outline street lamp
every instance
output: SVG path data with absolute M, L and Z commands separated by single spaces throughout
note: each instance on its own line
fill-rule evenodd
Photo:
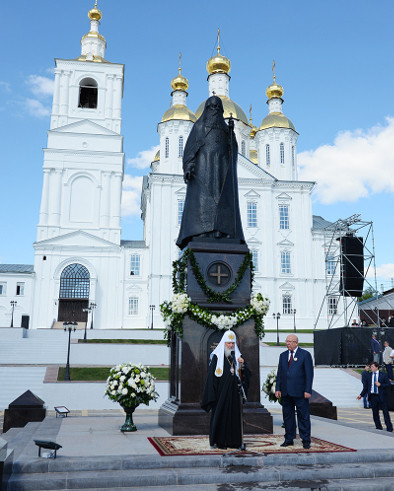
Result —
M 280 313 L 275 314 L 274 312 L 273 314 L 273 318 L 276 319 L 277 329 L 277 346 L 280 346 L 279 337 L 279 325 L 278 327 L 280 317 L 281 317 Z
M 64 329 L 64 331 L 68 331 L 68 347 L 67 360 L 64 378 L 65 381 L 70 381 L 70 366 L 69 361 L 70 353 L 71 333 L 71 332 L 76 330 L 77 322 L 73 322 L 69 321 L 63 323 Z
M 90 310 L 91 308 L 92 313 L 91 324 L 90 329 L 93 329 L 93 325 L 94 311 L 97 307 L 97 304 L 93 302 L 91 302 L 89 306 Z
M 292 310 L 291 313 L 292 311 L 294 318 L 293 316 L 294 320 L 294 333 L 296 333 L 296 309 L 292 309 Z
M 150 305 L 149 307 L 151 311 L 151 325 L 150 329 L 154 330 L 153 329 L 153 314 L 155 309 L 155 305 Z
M 83 343 L 87 343 L 87 325 L 89 318 L 89 313 L 93 311 L 92 310 L 90 307 L 88 307 L 81 310 L 84 310 L 82 311 L 87 313 L 87 318 L 85 324 L 84 334 Z
M 10 301 L 10 302 L 12 309 L 11 323 L 10 327 L 14 327 L 13 324 L 14 310 L 17 303 L 17 301 L 13 300 Z

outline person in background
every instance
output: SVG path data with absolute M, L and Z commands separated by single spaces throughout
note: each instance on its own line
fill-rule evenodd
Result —
M 393 380 L 393 367 L 392 362 L 393 364 L 393 359 L 390 355 L 393 350 L 392 349 L 389 345 L 388 341 L 384 341 L 383 362 L 385 366 L 387 374 L 390 380 Z
M 381 346 L 377 339 L 375 334 L 372 334 L 371 343 L 371 349 L 373 357 L 373 361 L 377 363 L 379 363 L 382 350 Z
M 371 365 L 367 364 L 361 374 L 361 378 L 363 386 L 367 383 L 368 375 L 370 371 L 370 366 Z M 363 404 L 365 409 L 369 409 L 370 408 L 368 400 L 368 396 L 366 393 L 363 397 Z

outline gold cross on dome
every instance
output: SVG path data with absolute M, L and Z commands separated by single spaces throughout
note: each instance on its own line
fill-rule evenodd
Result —
M 221 270 L 221 264 L 217 265 L 217 269 L 215 273 L 210 273 L 210 276 L 218 278 L 217 279 L 217 284 L 220 285 L 221 285 L 222 279 L 227 277 L 230 275 L 227 273 L 222 273 Z

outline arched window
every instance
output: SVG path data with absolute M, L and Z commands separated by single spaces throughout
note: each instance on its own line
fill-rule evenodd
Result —
M 178 157 L 182 158 L 183 156 L 183 136 L 179 136 L 179 148 Z
M 62 272 L 60 278 L 60 286 L 59 299 L 89 299 L 90 279 L 90 275 L 88 270 L 85 266 L 75 263 L 66 267 Z
M 284 144 L 282 143 L 280 143 L 280 162 L 283 166 L 285 163 L 284 148 Z
M 266 165 L 269 166 L 270 166 L 270 145 L 268 144 L 267 143 L 265 148 L 266 150 Z
M 290 293 L 286 292 L 287 293 L 282 294 L 282 313 L 285 314 L 289 314 L 293 313 L 292 310 L 292 296 Z
M 96 109 L 98 102 L 98 88 L 97 83 L 94 79 L 90 78 L 85 78 L 80 82 L 79 89 L 79 102 L 78 107 L 83 108 L 87 108 Z
M 165 139 L 165 158 L 168 158 L 169 156 L 169 139 L 167 136 Z
M 244 157 L 246 153 L 245 141 L 243 140 L 242 140 L 241 145 L 241 153 Z

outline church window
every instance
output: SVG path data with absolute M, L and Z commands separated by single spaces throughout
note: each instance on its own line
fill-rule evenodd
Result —
M 288 230 L 289 228 L 289 207 L 288 205 L 280 204 L 279 207 L 280 228 L 282 230 Z
M 68 266 L 62 271 L 60 279 L 60 288 L 59 297 L 62 299 L 69 299 L 74 298 L 87 299 L 89 298 L 90 280 L 90 274 L 86 267 L 77 263 L 75 263 Z
M 326 271 L 328 275 L 332 275 L 335 274 L 336 264 L 335 257 L 331 255 L 327 255 L 326 258 Z
M 0 296 L 5 296 L 6 294 L 6 287 L 7 283 L 5 282 L 0 282 Z
M 165 139 L 165 158 L 168 158 L 169 156 L 169 139 L 167 136 Z
M 183 157 L 183 147 L 184 149 L 183 142 L 183 136 L 180 136 L 179 139 L 179 148 L 178 157 L 181 158 Z
M 79 102 L 78 107 L 83 108 L 97 109 L 98 99 L 98 88 L 97 83 L 94 79 L 90 78 L 85 78 L 80 82 L 79 89 Z
M 130 297 L 129 298 L 129 306 L 128 311 L 129 315 L 138 315 L 139 298 L 134 296 Z
M 267 143 L 265 148 L 266 150 L 266 164 L 269 168 L 270 164 L 270 145 L 268 144 Z
M 291 272 L 290 252 L 288 251 L 281 251 L 281 273 L 284 274 L 290 274 Z
M 251 201 L 247 203 L 247 226 L 253 228 L 257 227 L 257 203 L 252 201 Z
M 178 200 L 178 206 L 177 223 L 179 227 L 181 225 L 183 212 L 184 206 L 184 200 Z
M 282 296 L 282 302 L 283 310 L 283 314 L 291 314 L 292 312 L 292 297 L 290 293 L 284 293 Z
M 328 297 L 328 313 L 329 315 L 333 315 L 337 314 L 337 298 L 335 297 Z
M 251 249 L 252 259 L 253 264 L 254 268 L 255 271 L 259 271 L 259 251 L 256 249 Z
M 242 140 L 241 145 L 241 153 L 244 157 L 246 153 L 245 141 L 243 140 Z
M 16 295 L 19 296 L 24 296 L 24 293 L 25 283 L 17 283 L 16 286 Z
M 280 143 L 280 162 L 283 166 L 285 164 L 284 149 L 284 144 L 282 143 Z
M 140 274 L 140 255 L 138 254 L 132 254 L 130 257 L 130 275 L 139 276 Z

